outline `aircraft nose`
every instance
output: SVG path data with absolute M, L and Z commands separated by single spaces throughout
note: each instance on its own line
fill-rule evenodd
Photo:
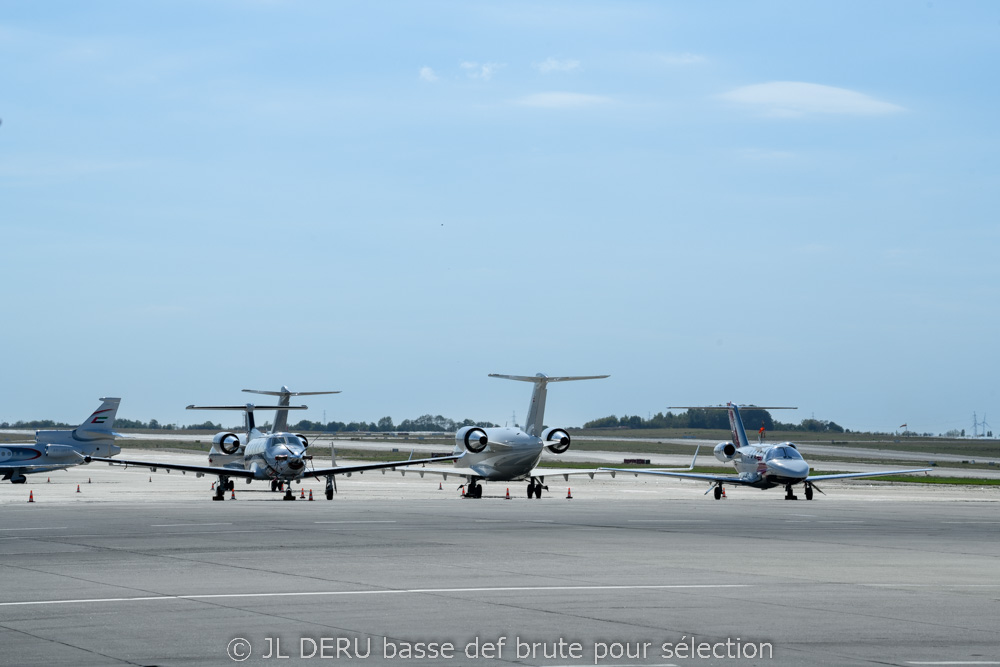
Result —
M 773 475 L 785 478 L 804 478 L 808 476 L 809 470 L 808 464 L 803 460 L 777 460 L 771 462 L 770 467 Z

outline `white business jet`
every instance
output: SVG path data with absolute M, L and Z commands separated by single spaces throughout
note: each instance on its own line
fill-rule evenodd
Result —
M 0 478 L 19 484 L 26 483 L 26 475 L 63 469 L 83 463 L 86 455 L 114 456 L 120 452 L 120 448 L 114 444 L 115 434 L 112 430 L 121 398 L 101 398 L 102 405 L 74 430 L 37 430 L 34 443 L 14 443 L 0 447 Z
M 814 482 L 820 481 L 928 472 L 931 468 L 821 475 L 809 475 L 810 468 L 799 452 L 795 444 L 787 442 L 772 445 L 750 444 L 747 438 L 738 405 L 729 402 L 726 406 L 712 406 L 696 409 L 728 409 L 733 442 L 718 444 L 713 451 L 717 459 L 734 465 L 739 475 L 733 476 L 641 469 L 602 468 L 614 473 L 648 474 L 710 481 L 709 491 L 714 490 L 714 496 L 717 500 L 722 497 L 724 484 L 739 485 L 762 489 L 784 486 L 786 491 L 785 500 L 796 500 L 797 496 L 793 492 L 793 485 L 803 484 L 806 500 L 812 500 L 814 489 L 823 493 Z M 788 409 L 784 408 L 758 408 L 753 409 Z
M 219 478 L 212 500 L 223 501 L 225 492 L 234 490 L 234 478 L 244 478 L 248 484 L 254 480 L 271 481 L 273 491 L 279 484 L 287 485 L 283 500 L 295 500 L 291 487 L 291 482 L 307 478 L 326 477 L 326 498 L 333 499 L 335 475 L 381 469 L 387 469 L 456 460 L 460 456 L 450 456 L 321 468 L 312 467 L 312 455 L 307 453 L 308 441 L 305 436 L 286 432 L 262 431 L 255 427 L 254 410 L 278 410 L 278 416 L 274 423 L 286 423 L 282 413 L 288 410 L 302 410 L 308 406 L 291 406 L 286 399 L 276 406 L 256 406 L 252 404 L 233 406 L 187 406 L 189 410 L 242 410 L 246 416 L 246 433 L 243 437 L 231 432 L 221 432 L 214 436 L 208 466 L 193 465 L 89 456 L 87 462 L 98 461 L 119 465 L 194 472 L 200 477 L 204 475 L 215 475 Z M 283 389 L 278 395 L 296 395 Z
M 533 376 L 523 376 L 490 374 L 489 377 L 534 383 L 532 395 L 524 427 L 498 427 L 484 428 L 470 425 L 459 430 L 455 433 L 454 467 L 424 467 L 417 471 L 422 475 L 428 473 L 459 477 L 466 480 L 466 497 L 482 498 L 482 481 L 508 482 L 527 481 L 527 496 L 540 499 L 546 477 L 563 476 L 566 480 L 571 475 L 586 474 L 593 478 L 598 469 L 552 468 L 537 468 L 544 449 L 556 454 L 566 453 L 571 443 L 570 435 L 562 428 L 545 428 L 543 422 L 548 383 L 606 378 L 610 375 L 562 377 L 548 377 L 540 373 Z

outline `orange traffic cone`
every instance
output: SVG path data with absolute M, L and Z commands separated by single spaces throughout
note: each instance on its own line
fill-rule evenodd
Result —
M 510 500 L 511 498 L 509 490 L 509 486 L 506 491 L 506 495 L 505 499 Z
M 462 485 L 459 487 L 461 491 L 461 497 L 465 497 L 465 485 Z
M 29 491 L 29 498 L 28 503 L 32 503 L 36 502 L 33 500 L 33 491 Z
M 309 501 L 313 501 L 313 493 L 312 489 L 310 489 L 308 499 Z
M 439 482 L 439 490 L 443 490 L 443 487 L 442 482 Z
M 571 488 L 568 488 L 566 499 L 572 499 L 571 490 Z
M 212 490 L 216 489 L 215 488 L 215 482 L 212 482 L 211 489 Z
M 151 475 L 149 478 L 149 479 L 150 484 L 152 480 L 151 479 Z
M 301 489 L 300 499 L 305 499 L 305 490 L 306 489 L 302 488 Z
M 47 478 L 47 483 L 50 483 L 51 481 L 51 479 L 49 478 Z
M 81 492 L 80 487 L 80 486 L 78 483 L 77 490 L 76 492 L 79 493 Z
M 234 500 L 236 499 L 235 493 L 235 489 L 233 489 L 231 493 L 231 499 Z

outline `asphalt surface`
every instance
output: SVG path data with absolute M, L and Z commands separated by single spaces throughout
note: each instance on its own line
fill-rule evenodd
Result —
M 523 488 L 488 485 L 483 500 L 461 499 L 452 480 L 438 487 L 438 478 L 369 474 L 337 482 L 341 493 L 331 502 L 321 496 L 322 483 L 303 484 L 317 501 L 284 502 L 258 484 L 236 486 L 237 501 L 210 502 L 210 479 L 92 465 L 31 480 L 25 485 L 0 484 L 0 665 L 232 665 L 227 649 L 246 664 L 594 665 L 739 664 L 825 665 L 1000 664 L 997 628 L 1000 617 L 1000 491 L 851 483 L 829 484 L 815 501 L 784 502 L 781 490 L 730 489 L 726 501 L 703 496 L 704 485 L 660 479 L 574 480 L 569 501 L 564 483 L 539 501 L 522 498 Z

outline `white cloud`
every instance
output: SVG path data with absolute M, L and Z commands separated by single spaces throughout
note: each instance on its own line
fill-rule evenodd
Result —
M 460 67 L 464 70 L 470 78 L 477 79 L 481 79 L 487 81 L 491 80 L 495 72 L 504 66 L 503 64 L 493 63 L 479 63 L 471 61 L 460 62 Z
M 563 92 L 547 92 L 529 95 L 515 101 L 517 105 L 547 108 L 577 108 L 608 103 L 612 99 L 602 96 Z
M 424 66 L 420 69 L 419 74 L 419 78 L 423 81 L 432 83 L 438 81 L 438 77 L 432 68 Z
M 555 72 L 568 72 L 579 68 L 580 62 L 576 60 L 568 59 L 557 59 L 549 56 L 544 62 L 536 63 L 532 66 L 540 71 L 543 75 Z
M 905 111 L 903 107 L 878 100 L 862 93 L 842 88 L 802 82 L 770 82 L 740 87 L 721 95 L 723 99 L 761 109 L 765 115 L 776 117 L 796 117 L 808 114 L 883 115 Z

